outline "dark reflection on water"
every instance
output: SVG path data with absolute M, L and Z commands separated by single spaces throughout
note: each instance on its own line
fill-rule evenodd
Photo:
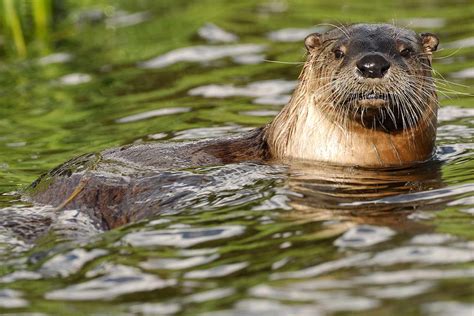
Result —
M 301 197 L 292 199 L 292 207 L 302 214 L 321 216 L 325 214 L 330 218 L 336 218 L 345 214 L 361 219 L 366 215 L 371 216 L 380 215 L 387 219 L 391 217 L 401 218 L 404 210 L 394 201 L 390 203 L 380 202 L 392 197 L 400 202 L 413 202 L 404 211 L 409 211 L 417 207 L 416 199 L 410 200 L 411 193 L 436 189 L 443 186 L 441 178 L 441 163 L 434 161 L 408 168 L 392 169 L 365 169 L 350 167 L 342 167 L 311 163 L 301 164 L 292 166 L 288 184 L 292 190 L 301 193 Z

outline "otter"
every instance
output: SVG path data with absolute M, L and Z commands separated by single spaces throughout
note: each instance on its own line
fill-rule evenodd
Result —
M 307 51 L 307 58 L 291 100 L 269 124 L 237 137 L 184 143 L 149 143 L 109 149 L 99 153 L 83 155 L 65 163 L 45 174 L 28 187 L 24 197 L 31 202 L 52 205 L 60 209 L 78 209 L 87 212 L 98 220 L 103 229 L 110 229 L 160 213 L 163 206 L 177 198 L 163 199 L 151 198 L 165 192 L 168 184 L 176 180 L 171 169 L 245 162 L 290 164 L 297 160 L 313 160 L 331 164 L 378 168 L 409 166 L 432 158 L 435 144 L 438 101 L 431 72 L 432 53 L 438 48 L 438 38 L 432 33 L 417 34 L 413 31 L 386 24 L 357 24 L 346 27 L 338 27 L 323 34 L 315 33 L 309 35 L 304 41 Z M 206 181 L 201 178 L 196 180 L 191 176 L 183 181 Z

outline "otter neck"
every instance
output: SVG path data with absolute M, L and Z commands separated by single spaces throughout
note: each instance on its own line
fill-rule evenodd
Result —
M 427 160 L 432 156 L 435 144 L 436 130 L 437 103 L 427 101 L 427 107 L 423 116 L 415 126 L 409 129 L 392 133 L 373 129 L 366 128 L 348 118 L 346 122 L 339 122 L 327 113 L 334 109 L 324 96 L 324 92 L 319 95 L 310 91 L 318 91 L 318 87 L 328 83 L 308 79 L 313 77 L 312 70 L 306 64 L 299 79 L 299 83 L 290 101 L 267 127 L 265 133 L 270 152 L 273 158 L 286 160 L 297 159 L 307 159 L 345 165 L 355 165 L 367 167 L 384 167 L 409 165 Z

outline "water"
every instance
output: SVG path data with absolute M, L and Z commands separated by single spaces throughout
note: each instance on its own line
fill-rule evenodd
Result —
M 93 8 L 75 8 L 71 14 L 71 25 L 66 24 L 52 55 L 23 61 L 2 61 L 0 160 L 0 217 L 5 228 L 0 231 L 0 314 L 39 313 L 43 315 L 135 314 L 162 315 L 473 315 L 474 245 L 473 241 L 474 189 L 474 102 L 472 84 L 473 27 L 471 2 L 403 1 L 393 4 L 354 2 L 342 5 L 329 1 L 240 1 L 236 2 L 140 1 L 103 1 Z M 154 141 L 179 141 L 233 135 L 267 123 L 288 99 L 303 60 L 302 38 L 309 32 L 325 30 L 325 22 L 386 21 L 437 33 L 441 39 L 440 51 L 434 55 L 441 101 L 436 161 L 414 168 L 398 170 L 362 170 L 302 162 L 290 167 L 247 163 L 173 171 L 178 181 L 166 189 L 171 204 L 163 215 L 103 233 L 83 213 L 24 205 L 15 193 L 44 172 L 76 155 L 124 144 Z M 288 61 L 295 64 L 272 63 L 264 60 Z M 29 232 L 23 239 L 17 231 Z M 204 181 L 184 181 L 190 177 Z M 454 89 L 462 94 L 446 93 Z M 441 77 L 453 82 L 447 85 Z

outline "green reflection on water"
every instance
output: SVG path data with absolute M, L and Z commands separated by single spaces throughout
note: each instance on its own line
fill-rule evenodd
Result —
M 270 117 L 247 116 L 241 113 L 250 110 L 278 110 L 279 106 L 252 104 L 252 98 L 242 97 L 215 99 L 188 96 L 187 91 L 195 87 L 210 84 L 227 84 L 244 85 L 250 82 L 269 79 L 295 80 L 301 66 L 272 63 L 253 65 L 238 65 L 227 58 L 207 65 L 180 63 L 161 69 L 147 70 L 136 67 L 137 63 L 181 47 L 205 44 L 195 33 L 205 22 L 212 22 L 240 36 L 240 43 L 267 44 L 266 58 L 278 61 L 298 62 L 303 60 L 303 43 L 273 43 L 265 37 L 268 32 L 290 27 L 308 27 L 319 23 L 392 22 L 402 24 L 405 19 L 418 18 L 441 23 L 440 27 L 413 26 L 418 31 L 434 31 L 445 44 L 472 37 L 474 26 L 472 19 L 474 4 L 470 1 L 375 1 L 353 1 L 344 4 L 333 1 L 170 1 L 103 1 L 65 1 L 59 5 L 55 23 L 39 35 L 52 51 L 70 53 L 73 59 L 65 63 L 42 65 L 37 62 L 43 51 L 33 51 L 25 61 L 19 61 L 11 55 L 5 55 L 0 64 L 0 105 L 2 112 L 0 119 L 0 192 L 8 192 L 27 185 L 42 173 L 76 155 L 145 139 L 148 135 L 166 133 L 165 139 L 172 138 L 173 133 L 194 128 L 230 125 L 259 126 L 269 121 Z M 215 244 L 223 258 L 219 264 L 241 261 L 251 262 L 244 278 L 227 278 L 217 281 L 218 286 L 233 286 L 238 292 L 223 300 L 191 305 L 191 313 L 227 308 L 244 295 L 247 289 L 267 280 L 269 268 L 273 262 L 289 257 L 297 258 L 287 268 L 292 270 L 339 257 L 332 243 L 340 231 L 325 231 L 320 223 L 286 221 L 281 219 L 270 225 L 262 225 L 244 216 L 253 205 L 242 204 L 237 207 L 174 217 L 175 222 L 197 225 L 234 224 L 247 226 L 250 232 L 226 243 Z M 123 307 L 110 303 L 67 303 L 46 301 L 42 297 L 44 292 L 80 281 L 85 276 L 79 275 L 70 278 L 16 283 L 12 287 L 27 293 L 31 303 L 27 310 L 66 315 L 72 314 L 83 315 L 101 311 L 123 311 Z M 110 249 L 111 255 L 94 262 L 110 261 L 135 266 L 148 257 L 173 257 L 177 252 L 172 249 L 146 250 L 114 245 L 133 226 L 104 234 L 97 243 L 87 246 Z M 461 206 L 453 206 L 439 211 L 434 218 L 425 222 L 436 231 L 472 240 L 472 215 L 460 212 Z M 436 53 L 435 70 L 451 81 L 451 73 L 474 67 L 474 46 L 452 47 L 442 45 L 443 49 Z M 441 167 L 443 181 L 448 185 L 473 183 L 473 152 Z M 420 300 L 453 300 L 468 301 L 468 280 L 448 281 L 434 292 Z M 120 10 L 135 12 L 148 11 L 149 17 L 140 24 L 125 27 L 109 26 L 105 21 Z M 151 110 L 188 106 L 192 111 L 128 123 L 116 123 L 117 119 Z M 360 313 L 366 315 L 420 315 L 418 307 L 391 300 L 374 311 Z M 174 289 L 167 293 L 131 294 L 120 302 L 150 301 L 161 295 L 163 301 L 174 296 L 184 296 L 183 289 Z M 291 237 L 294 247 L 284 252 L 271 237 L 275 232 L 302 231 L 302 236 Z M 462 95 L 446 97 L 441 93 L 441 104 L 473 109 L 474 97 Z M 59 84 L 60 77 L 72 73 L 89 74 L 91 80 L 78 85 L 66 86 Z M 455 79 L 462 86 L 449 84 L 446 88 L 473 94 L 471 79 Z M 467 120 L 459 118 L 448 123 L 468 129 L 474 129 L 472 118 Z M 474 142 L 472 133 L 459 140 L 440 140 L 439 145 Z M 54 237 L 49 236 L 36 251 L 47 250 L 55 245 Z M 98 10 L 104 20 L 93 22 L 83 13 Z M 164 277 L 179 277 L 179 273 L 157 271 Z M 11 198 L 2 196 L 1 205 L 12 204 Z M 273 11 L 268 9 L 270 3 L 276 4 Z

